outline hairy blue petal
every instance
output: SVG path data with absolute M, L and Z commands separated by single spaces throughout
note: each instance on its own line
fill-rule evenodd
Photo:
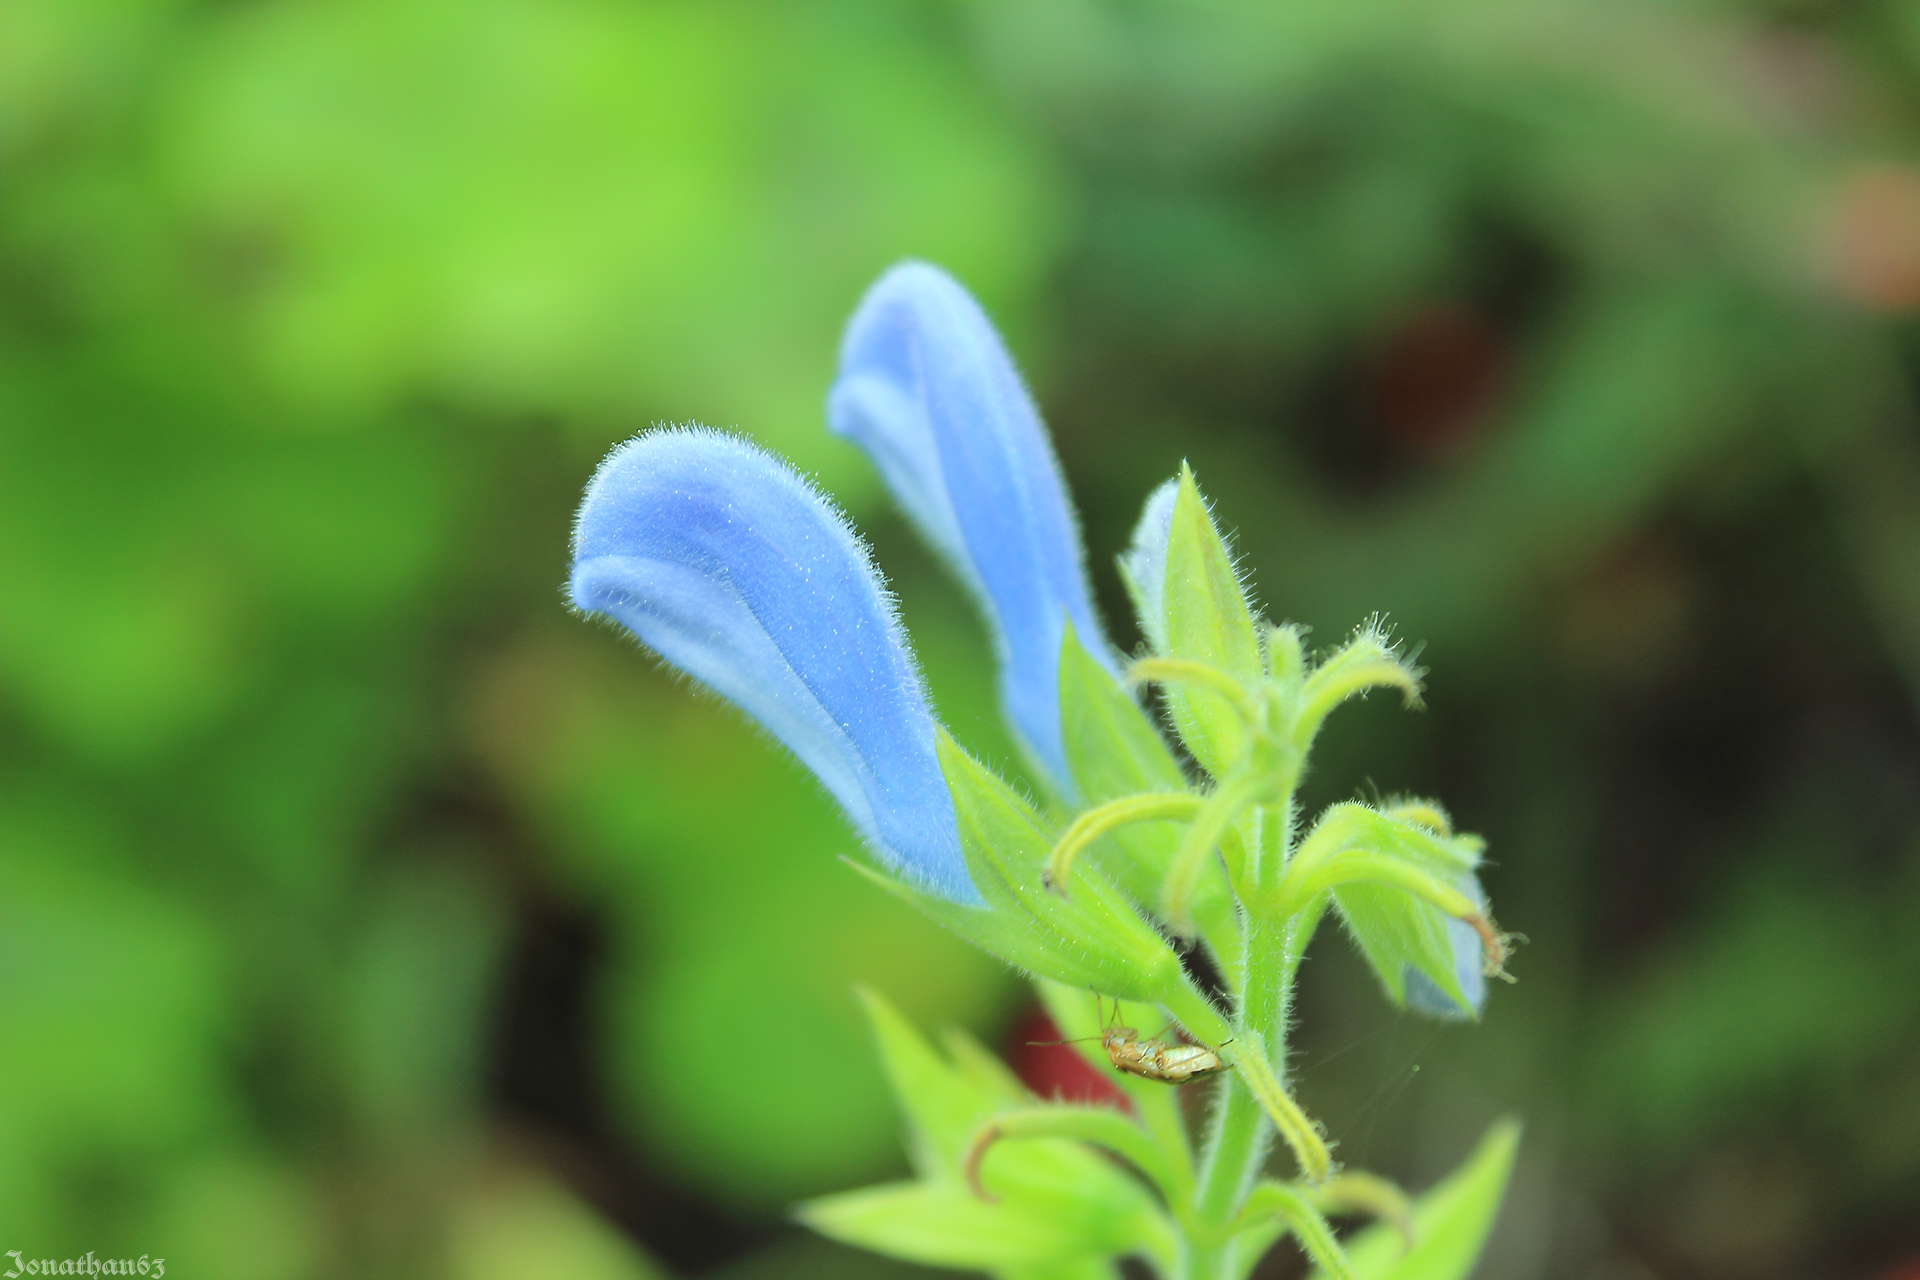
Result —
M 1020 738 L 1063 789 L 1071 790 L 1061 734 L 1057 679 L 1064 624 L 1070 619 L 1082 644 L 1111 670 L 1115 667 L 1092 604 L 1075 517 L 1040 417 L 989 319 L 964 288 L 937 267 L 909 261 L 890 270 L 869 290 L 848 326 L 828 407 L 830 429 L 864 448 L 913 522 L 976 594 L 986 615 L 1000 659 L 1002 702 Z
M 936 756 L 935 726 L 919 676 L 885 590 L 862 544 L 826 500 L 783 463 L 741 439 L 703 429 L 679 428 L 645 434 L 610 453 L 589 485 L 576 521 L 570 596 L 578 609 L 613 617 L 662 658 L 746 711 L 814 771 L 886 865 L 921 885 L 962 903 L 981 902 L 963 864 L 953 805 Z
M 1120 557 L 1120 568 L 1135 607 L 1142 630 L 1156 651 L 1166 650 L 1164 606 L 1166 567 L 1171 524 L 1179 487 L 1177 479 L 1168 479 L 1149 495 L 1133 534 L 1128 551 Z
M 1486 1002 L 1485 951 L 1480 935 L 1473 927 L 1460 920 L 1447 919 L 1446 927 L 1453 954 L 1454 976 L 1472 1008 L 1471 1015 L 1426 975 L 1411 966 L 1405 968 L 1405 994 L 1407 1008 L 1433 1017 L 1450 1020 L 1476 1016 L 1483 1010 Z M 1476 876 L 1472 877 L 1462 890 L 1484 907 L 1486 898 Z

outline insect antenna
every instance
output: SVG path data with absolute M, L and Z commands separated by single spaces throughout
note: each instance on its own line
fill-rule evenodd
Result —
M 1103 1034 L 1050 1041 L 1027 1041 L 1027 1045 L 1036 1047 L 1074 1044 L 1079 1043 L 1101 1041 L 1105 1039 L 1106 1023 L 1107 1019 L 1100 996 L 1096 993 L 1096 1006 L 1103 1028 Z M 1120 1002 L 1116 999 L 1113 1012 L 1116 1024 L 1120 1010 Z

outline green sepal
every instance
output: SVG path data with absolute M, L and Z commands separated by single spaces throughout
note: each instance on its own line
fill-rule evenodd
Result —
M 1065 753 L 1084 802 L 1092 806 L 1139 793 L 1185 791 L 1189 786 L 1180 765 L 1154 723 L 1126 688 L 1085 650 L 1069 622 L 1063 637 L 1059 670 L 1059 692 Z M 1146 822 L 1124 826 L 1099 840 L 1088 850 L 1096 866 L 1137 903 L 1155 906 L 1180 842 L 1181 827 L 1171 822 Z M 1225 973 L 1238 977 L 1240 943 L 1236 909 L 1224 872 L 1216 861 L 1209 863 L 1192 905 L 1194 918 Z
M 1419 708 L 1423 673 L 1401 650 L 1378 615 L 1356 629 L 1346 642 L 1314 667 L 1301 684 L 1296 733 L 1304 750 L 1333 710 L 1346 701 L 1381 686 L 1399 690 L 1410 708 Z
M 1398 1231 L 1386 1225 L 1371 1226 L 1348 1242 L 1347 1256 L 1358 1280 L 1463 1280 L 1471 1274 L 1496 1217 L 1513 1169 L 1521 1128 L 1518 1122 L 1508 1118 L 1494 1123 L 1476 1149 L 1453 1174 L 1416 1200 L 1413 1215 L 1415 1243 L 1409 1250 Z M 1316 1270 L 1311 1280 L 1330 1280 L 1324 1272 Z
M 1331 893 L 1340 917 L 1396 1007 L 1405 1008 L 1405 969 L 1409 964 L 1427 977 L 1468 1016 L 1479 1017 L 1459 985 L 1445 913 L 1393 886 L 1349 882 Z
M 1250 686 L 1264 674 L 1256 624 L 1226 545 L 1213 522 L 1190 469 L 1183 463 L 1170 525 L 1162 600 L 1166 656 L 1205 662 Z M 1189 685 L 1165 690 L 1176 728 L 1197 761 L 1216 779 L 1222 778 L 1240 756 L 1247 732 L 1239 709 L 1221 692 Z
M 953 798 L 963 854 L 970 875 L 992 912 L 1006 922 L 993 927 L 997 939 L 1018 955 L 990 948 L 1012 963 L 1054 980 L 1130 999 L 1159 1002 L 1185 981 L 1178 957 L 1164 939 L 1098 869 L 1084 859 L 1075 863 L 1066 883 L 1050 890 L 1042 876 L 1053 841 L 1033 807 L 1007 784 L 976 762 L 942 729 L 937 742 L 940 762 Z
M 958 1032 L 949 1035 L 944 1057 L 877 993 L 861 991 L 889 1080 L 908 1118 L 911 1153 L 920 1181 L 869 1188 L 813 1200 L 795 1210 L 800 1220 L 830 1238 L 899 1258 L 938 1266 L 984 1268 L 1005 1274 L 1048 1274 L 1033 1268 L 1073 1267 L 1147 1248 L 1164 1250 L 1167 1227 L 1150 1193 L 1118 1166 L 1076 1142 L 1049 1139 L 998 1145 L 986 1155 L 1001 1202 L 991 1205 L 977 1198 L 966 1185 L 962 1164 L 973 1133 L 996 1113 L 1036 1102 L 992 1055 Z
M 1091 805 L 1139 792 L 1184 790 L 1189 785 L 1179 763 L 1149 716 L 1122 685 L 1085 649 L 1069 621 L 1064 632 L 1059 661 L 1059 686 L 1063 741 L 1068 762 L 1086 804 Z
M 1446 821 L 1444 813 L 1435 803 L 1394 798 L 1381 809 L 1358 802 L 1343 802 L 1328 807 L 1304 841 L 1295 866 L 1301 873 L 1325 863 L 1331 855 L 1347 850 L 1361 850 L 1397 858 L 1452 883 L 1478 867 L 1485 850 L 1485 842 L 1477 836 L 1435 826 Z
M 1312 882 L 1314 873 L 1336 862 L 1340 854 L 1361 851 L 1400 860 L 1458 889 L 1478 864 L 1485 844 L 1476 836 L 1450 833 L 1443 811 L 1431 803 L 1395 801 L 1384 812 L 1356 801 L 1330 806 L 1304 840 L 1288 877 Z M 1445 911 L 1403 889 L 1379 883 L 1347 882 L 1333 889 L 1330 895 L 1347 928 L 1396 1007 L 1405 1007 L 1405 970 L 1409 964 L 1426 976 L 1469 1017 L 1479 1017 L 1459 985 Z
M 1129 900 L 1096 867 L 1078 861 L 1061 892 L 1050 891 L 1041 877 L 1052 842 L 1038 814 L 1024 798 L 979 764 L 941 730 L 938 741 L 939 757 L 953 798 L 963 854 L 971 878 L 988 905 L 982 908 L 955 904 L 857 863 L 853 864 L 864 875 L 976 945 L 1021 970 L 1106 994 L 1158 1002 L 1185 982 L 1178 957 Z
M 961 905 L 928 893 L 851 858 L 845 858 L 846 864 L 867 880 L 910 905 L 970 943 L 1023 972 L 1044 973 L 1056 964 L 1058 939 L 1037 932 L 1025 915 Z

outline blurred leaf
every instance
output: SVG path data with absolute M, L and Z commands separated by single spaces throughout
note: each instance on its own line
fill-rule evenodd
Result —
M 1075 1258 L 1087 1244 L 1075 1224 L 1047 1214 L 1023 1213 L 983 1202 L 964 1186 L 915 1183 L 870 1188 L 811 1201 L 801 1211 L 802 1221 L 832 1238 L 906 1260 L 939 1266 L 1004 1270 Z
M 982 1175 L 1000 1197 L 994 1204 L 978 1198 L 962 1175 L 961 1164 L 979 1125 L 995 1113 L 1034 1101 L 1005 1068 L 956 1032 L 950 1057 L 942 1057 L 876 992 L 864 996 L 895 1094 L 907 1114 L 919 1182 L 868 1188 L 809 1201 L 797 1211 L 801 1220 L 829 1237 L 912 1261 L 937 1265 L 1002 1269 L 1122 1255 L 1163 1237 L 1153 1199 L 1145 1188 L 1103 1157 L 1076 1142 L 1048 1139 L 997 1144 L 986 1154 Z
M 1497 1122 L 1459 1169 L 1416 1201 L 1414 1211 L 1415 1244 L 1409 1250 L 1397 1230 L 1385 1224 L 1367 1229 L 1349 1243 L 1348 1253 L 1356 1275 L 1363 1280 L 1463 1280 L 1472 1273 L 1505 1194 L 1519 1142 L 1520 1126 L 1515 1120 Z M 1326 1280 L 1325 1273 L 1315 1270 L 1314 1280 Z

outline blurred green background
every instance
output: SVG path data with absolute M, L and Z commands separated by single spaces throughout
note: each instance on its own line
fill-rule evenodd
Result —
M 878 545 L 950 726 L 1010 769 L 974 619 L 821 416 L 839 328 L 866 283 L 903 254 L 952 268 L 1002 322 L 1054 427 L 1115 635 L 1134 643 L 1112 562 L 1147 490 L 1189 457 L 1237 536 L 1267 610 L 1333 640 L 1370 611 L 1388 610 L 1434 671 L 1423 715 L 1379 698 L 1335 722 L 1311 785 L 1321 803 L 1377 789 L 1436 792 L 1491 843 L 1502 922 L 1531 936 L 1481 1028 L 1442 1028 L 1390 1011 L 1332 930 L 1308 967 L 1298 1069 L 1343 1158 L 1424 1185 L 1506 1110 L 1530 1123 L 1521 1169 L 1484 1277 L 1911 1277 L 1920 1266 L 1920 141 L 1920 3 L 1915 0 L 955 0 L 951 3 L 539 0 L 0 0 L 0 1247 L 42 1256 L 154 1254 L 191 1279 L 904 1276 L 783 1225 L 792 1200 L 898 1172 L 898 1131 L 849 988 L 871 980 L 922 1024 L 959 1023 L 1004 1044 L 1029 997 L 996 966 L 867 888 L 835 860 L 854 840 L 808 777 L 738 718 L 562 608 L 569 514 L 600 453 L 653 421 L 738 425 L 821 477 Z

